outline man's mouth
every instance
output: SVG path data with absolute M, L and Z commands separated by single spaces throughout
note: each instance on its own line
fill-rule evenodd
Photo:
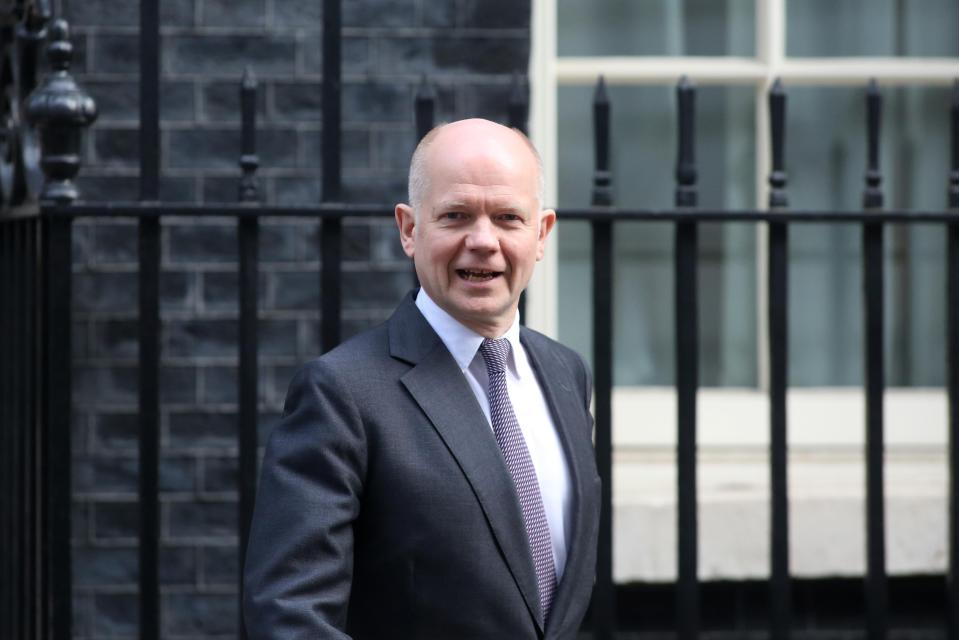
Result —
M 501 272 L 485 270 L 471 269 L 457 269 L 456 272 L 460 278 L 470 282 L 479 282 L 488 281 L 501 275 Z

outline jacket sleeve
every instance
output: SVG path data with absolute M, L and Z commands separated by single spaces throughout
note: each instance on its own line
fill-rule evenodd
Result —
M 278 638 L 346 638 L 345 629 L 353 570 L 353 522 L 358 518 L 367 457 L 366 440 L 362 422 L 348 389 L 336 380 L 335 372 L 321 360 L 315 360 L 299 371 L 290 384 L 282 419 L 270 436 L 263 464 L 244 568 L 244 619 L 250 640 Z

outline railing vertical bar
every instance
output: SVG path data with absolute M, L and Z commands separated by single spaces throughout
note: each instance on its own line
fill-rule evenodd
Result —
M 71 218 L 47 216 L 43 222 L 45 271 L 44 276 L 44 434 L 45 453 L 42 468 L 46 471 L 45 494 L 46 500 L 43 528 L 46 551 L 44 565 L 46 585 L 48 626 L 43 637 L 55 640 L 71 639 L 72 613 L 71 515 L 71 229 Z
M 239 220 L 240 275 L 239 279 L 240 297 L 239 403 L 240 415 L 239 452 L 240 492 L 240 566 L 242 567 L 246 552 L 256 490 L 257 454 L 258 364 L 257 350 L 258 342 L 257 328 L 258 274 L 258 253 L 259 223 L 257 217 L 247 216 Z M 238 589 L 242 600 L 242 572 L 240 572 Z M 240 628 L 244 629 L 241 615 Z M 240 634 L 245 638 L 245 630 Z
M 696 410 L 698 379 L 698 307 L 697 278 L 698 227 L 695 222 L 682 221 L 675 224 L 675 317 L 676 339 L 676 376 L 678 411 L 677 465 L 678 481 L 678 548 L 677 627 L 679 640 L 694 640 L 699 637 L 700 609 L 698 575 L 698 543 L 696 441 Z M 676 202 L 677 207 L 695 207 L 697 203 L 695 156 L 695 90 L 687 78 L 683 76 L 677 88 L 679 118 Z
M 947 224 L 948 241 L 947 247 L 947 371 L 949 426 L 948 454 L 949 458 L 949 498 L 948 561 L 946 602 L 953 605 L 946 607 L 948 640 L 959 640 L 959 549 L 959 221 Z M 951 134 L 951 169 L 949 176 L 948 207 L 954 212 L 959 212 L 959 79 L 953 88 L 950 112 Z
M 507 105 L 507 125 L 518 130 L 525 135 L 527 130 L 529 104 L 528 103 L 528 93 L 519 73 L 515 73 L 512 78 L 510 93 Z M 527 297 L 525 289 L 521 294 L 518 306 L 521 324 L 526 325 L 526 315 Z M 540 202 L 541 207 L 545 204 Z
M 11 255 L 10 241 L 12 221 L 0 221 L 0 499 L 0 595 L 0 631 L 4 637 L 15 637 L 13 627 L 13 613 L 16 608 L 16 592 L 13 579 L 14 564 L 13 541 L 16 517 L 12 508 L 13 483 L 10 459 L 13 455 L 11 408 L 11 383 L 13 368 L 9 351 L 14 341 L 9 328 L 9 319 L 13 306 L 12 288 L 9 284 Z
M 612 640 L 616 626 L 615 591 L 613 580 L 612 533 L 612 421 L 611 397 L 613 382 L 612 342 L 613 338 L 613 260 L 612 223 L 608 220 L 593 220 L 592 224 L 593 350 L 595 402 L 595 451 L 598 473 L 602 482 L 596 576 L 591 615 L 596 640 Z M 610 120 L 611 107 L 603 78 L 599 78 L 594 96 L 593 111 L 595 161 L 592 196 L 592 206 L 607 207 L 612 205 L 611 176 L 609 169 Z
M 322 199 L 325 203 L 338 201 L 341 197 L 341 0 L 323 0 L 323 71 L 322 102 L 323 160 Z M 342 219 L 339 215 L 321 219 L 321 344 L 324 351 L 330 350 L 341 341 L 341 253 Z
M 867 521 L 866 552 L 867 574 L 866 583 L 867 635 L 870 640 L 883 640 L 887 633 L 887 583 L 885 563 L 883 436 L 883 403 L 884 381 L 883 336 L 884 331 L 883 224 L 878 222 L 865 222 L 862 229 L 864 311 L 866 422 L 866 504 Z M 868 163 L 863 201 L 865 210 L 880 210 L 883 205 L 879 167 L 879 143 L 881 100 L 877 84 L 872 80 L 866 92 Z
M 139 408 L 140 417 L 139 444 L 139 542 L 140 640 L 156 640 L 159 636 L 160 622 L 159 599 L 159 502 L 158 498 L 159 476 L 159 346 L 160 324 L 159 313 L 160 221 L 158 216 L 144 216 L 139 221 Z
M 139 633 L 141 640 L 156 640 L 159 636 L 160 624 L 159 590 L 159 511 L 158 488 L 159 464 L 159 306 L 160 222 L 158 216 L 143 217 L 139 222 L 139 405 L 140 416 L 139 447 Z M 140 200 L 158 200 L 160 172 L 160 63 L 159 0 L 140 0 Z
M 783 222 L 771 222 L 768 226 L 769 235 L 768 262 L 768 300 L 770 384 L 770 483 L 771 489 L 770 556 L 770 635 L 772 640 L 789 640 L 791 607 L 790 602 L 788 493 L 787 469 L 788 459 L 786 397 L 788 382 L 788 225 Z M 771 89 L 769 96 L 772 154 L 772 170 L 769 177 L 770 191 L 768 204 L 771 210 L 784 209 L 788 206 L 784 162 L 786 96 L 778 78 Z
M 38 263 L 38 219 L 34 217 L 27 222 L 26 288 L 27 320 L 29 331 L 26 341 L 28 345 L 28 409 L 26 419 L 27 430 L 26 445 L 26 456 L 28 472 L 27 504 L 28 536 L 26 553 L 28 577 L 26 587 L 30 613 L 27 625 L 27 638 L 39 638 L 40 593 L 38 572 L 40 567 L 39 554 L 41 548 L 39 544 L 41 532 L 39 516 L 39 474 L 40 470 L 38 450 L 39 404 L 39 360 L 40 356 L 38 322 L 39 290 L 37 273 Z
M 247 548 L 256 492 L 258 439 L 257 430 L 258 404 L 258 337 L 259 217 L 246 215 L 238 220 L 239 286 L 239 299 L 240 329 L 238 392 L 240 416 L 238 441 L 239 461 L 239 567 L 243 566 Z M 243 77 L 240 90 L 242 122 L 240 167 L 243 173 L 239 195 L 240 202 L 256 203 L 259 198 L 255 173 L 260 162 L 256 154 L 256 101 L 257 87 L 251 71 L 248 67 Z M 247 638 L 242 614 L 243 590 L 243 570 L 238 572 L 238 627 L 241 640 Z
M 160 67 L 159 0 L 140 0 L 139 46 L 140 62 L 139 104 L 140 116 L 139 130 L 140 148 L 140 197 L 144 200 L 157 200 L 159 195 L 160 155 L 160 102 L 159 97 Z
M 13 485 L 11 511 L 15 516 L 16 527 L 12 547 L 16 569 L 12 578 L 17 592 L 13 622 L 14 638 L 23 637 L 28 596 L 24 589 L 25 575 L 25 538 L 29 534 L 26 526 L 25 481 L 26 465 L 22 452 L 27 426 L 24 421 L 24 394 L 25 325 L 22 320 L 25 312 L 25 293 L 22 280 L 24 265 L 22 232 L 25 228 L 25 220 L 16 220 L 11 225 L 10 275 L 12 286 L 12 296 L 9 300 L 11 323 L 8 329 L 14 340 L 9 359 L 14 366 L 10 398 L 12 420 L 8 426 L 12 428 L 13 438 L 11 449 L 14 454 L 11 462 Z

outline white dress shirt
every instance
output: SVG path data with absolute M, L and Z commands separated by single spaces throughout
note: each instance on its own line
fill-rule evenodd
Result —
M 534 466 L 550 531 L 557 584 L 563 575 L 567 554 L 566 534 L 571 510 L 571 482 L 562 445 L 551 416 L 549 408 L 520 340 L 519 317 L 517 313 L 514 323 L 502 337 L 508 340 L 511 347 L 506 370 L 507 391 Z M 461 369 L 492 430 L 487 392 L 488 386 L 488 374 L 484 359 L 478 351 L 484 337 L 461 324 L 433 301 L 421 288 L 414 303 L 442 341 Z

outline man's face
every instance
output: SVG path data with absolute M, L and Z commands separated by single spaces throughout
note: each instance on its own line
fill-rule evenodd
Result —
M 546 239 L 555 221 L 555 214 L 552 210 L 540 211 L 537 198 L 538 168 L 532 152 L 516 133 L 504 127 L 482 120 L 467 120 L 445 126 L 426 150 L 428 186 L 417 211 L 405 205 L 397 205 L 396 215 L 405 252 L 414 259 L 417 275 L 423 288 L 438 305 L 463 324 L 488 337 L 500 337 L 513 322 L 520 295 L 531 277 L 535 263 L 544 253 Z

